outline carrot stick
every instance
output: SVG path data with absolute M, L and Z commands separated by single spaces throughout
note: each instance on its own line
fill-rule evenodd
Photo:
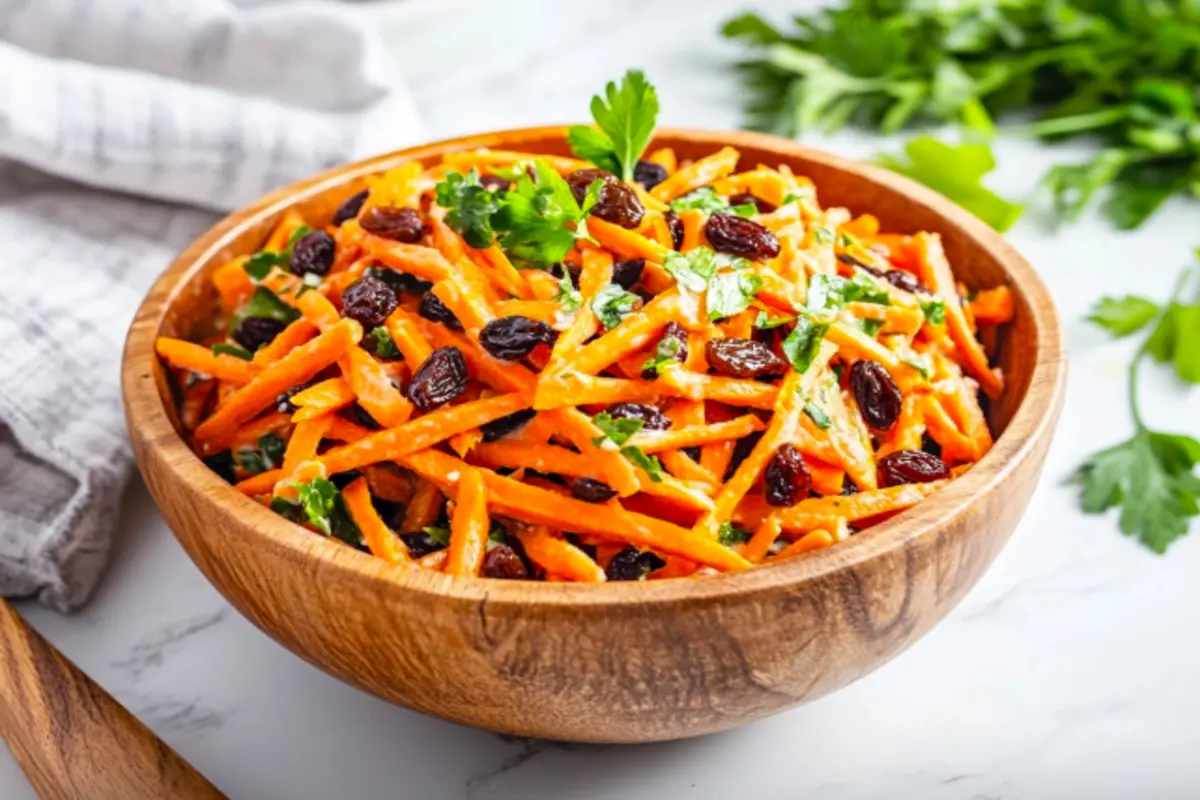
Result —
M 934 395 L 925 395 L 922 400 L 921 410 L 930 437 L 941 446 L 943 459 L 949 464 L 974 461 L 975 447 L 973 443 L 960 429 L 938 397 Z
M 334 415 L 326 438 L 337 441 L 348 442 L 358 441 L 371 435 L 372 431 L 364 427 L 338 416 Z
M 714 492 L 718 486 L 718 480 L 709 472 L 685 454 L 677 450 L 668 450 L 659 453 L 659 457 L 667 471 L 677 478 L 681 480 L 704 485 L 709 494 Z
M 558 303 L 551 300 L 507 300 L 496 304 L 495 309 L 497 317 L 516 316 L 521 316 L 545 322 L 553 327 L 563 316 L 562 312 Z
M 290 476 L 295 473 L 303 462 L 313 459 L 316 455 L 320 442 L 328 430 L 332 420 L 331 413 L 324 416 L 305 420 L 297 424 L 288 442 L 282 467 L 284 474 Z
M 370 488 L 365 478 L 359 477 L 348 485 L 342 492 L 342 497 L 349 515 L 362 534 L 372 554 L 392 564 L 404 564 L 410 561 L 406 547 L 397 535 L 387 527 L 372 504 Z
M 477 428 L 457 434 L 449 439 L 449 443 L 451 447 L 459 457 L 464 457 L 477 445 L 482 442 L 483 434 L 481 430 Z
M 534 406 L 540 410 L 568 406 L 628 402 L 651 403 L 656 402 L 662 390 L 651 382 L 591 376 L 574 372 L 569 372 L 552 379 L 539 381 L 537 399 Z
M 212 279 L 213 285 L 221 299 L 221 307 L 227 314 L 231 314 L 251 296 L 254 290 L 254 285 L 243 267 L 249 256 L 241 256 L 230 260 L 214 271 Z
M 664 202 L 672 200 L 731 174 L 736 168 L 740 155 L 738 151 L 731 147 L 724 147 L 720 151 L 695 161 L 687 167 L 681 168 L 651 190 L 651 195 Z
M 277 361 L 293 349 L 307 342 L 317 335 L 318 329 L 313 323 L 303 317 L 292 322 L 269 343 L 259 349 L 254 353 L 253 362 L 260 367 L 264 367 Z
M 693 209 L 681 212 L 679 216 L 684 232 L 680 248 L 680 252 L 688 252 L 702 245 L 704 241 L 703 230 L 706 215 L 701 211 Z
M 414 562 L 420 567 L 434 571 L 443 571 L 447 556 L 447 550 L 443 548 L 427 554 L 421 558 Z
M 215 354 L 209 348 L 183 340 L 160 336 L 156 341 L 156 353 L 165 361 L 173 367 L 189 370 L 198 374 L 225 381 L 237 386 L 243 386 L 251 382 L 261 370 L 251 362 L 230 354 Z
M 742 552 L 743 557 L 752 563 L 758 564 L 765 558 L 770 548 L 778 538 L 781 532 L 781 525 L 777 516 L 770 514 L 756 529 L 752 537 L 746 544 Z
M 232 445 L 234 449 L 257 447 L 258 439 L 267 434 L 275 434 L 285 438 L 289 437 L 293 427 L 287 414 L 275 411 L 262 415 L 238 427 L 232 438 Z
M 488 499 L 481 472 L 477 469 L 465 468 L 458 483 L 454 512 L 451 519 L 451 531 L 447 559 L 444 571 L 451 575 L 478 575 L 482 566 L 489 534 Z
M 623 258 L 644 258 L 660 265 L 671 250 L 658 242 L 609 222 L 593 216 L 588 218 L 588 232 L 602 247 Z
M 993 399 L 998 398 L 1004 384 L 999 373 L 991 368 L 982 346 L 972 333 L 962 306 L 953 274 L 942 247 L 940 236 L 926 233 L 918 233 L 912 238 L 920 259 L 920 277 L 926 285 L 942 296 L 945 304 L 946 322 L 950 335 L 956 345 L 965 368 L 980 384 L 987 396 Z
M 872 303 L 852 302 L 847 304 L 846 309 L 850 314 L 859 319 L 872 319 L 881 321 L 885 324 L 880 330 L 880 334 L 891 334 L 898 333 L 910 336 L 914 335 L 920 328 L 924 321 L 924 316 L 919 307 L 904 306 L 895 304 L 887 306 Z
M 432 291 L 458 319 L 470 337 L 477 340 L 480 329 L 495 317 L 483 297 L 473 295 L 464 287 L 463 282 L 452 278 L 435 283 Z
M 766 429 L 766 424 L 751 413 L 727 421 L 683 428 L 674 428 L 663 431 L 640 431 L 630 438 L 629 444 L 640 447 L 647 453 L 657 453 L 670 449 L 681 449 L 718 442 L 736 440 L 755 432 Z
M 349 319 L 340 322 L 311 341 L 294 349 L 281 359 L 265 369 L 249 383 L 237 391 L 228 402 L 197 428 L 195 434 L 197 441 L 217 449 L 231 437 L 239 425 L 270 405 L 281 392 L 295 385 L 307 381 L 355 347 L 362 334 L 361 325 Z
M 478 427 L 501 417 L 529 407 L 530 403 L 528 396 L 520 393 L 512 393 L 438 409 L 406 423 L 377 432 L 358 442 L 333 449 L 315 459 L 324 466 L 327 476 L 347 471 L 372 463 L 395 460 L 403 456 L 432 446 L 458 433 Z
M 857 407 L 851 411 L 847 399 L 836 385 L 826 392 L 826 400 L 822 405 L 832 424 L 826 433 L 838 456 L 838 460 L 859 488 L 872 490 L 877 487 L 876 469 L 869 436 L 862 424 Z
M 390 380 L 383 368 L 370 354 L 360 348 L 353 348 L 339 362 L 348 384 L 361 406 L 380 424 L 386 427 L 394 427 L 408 420 L 412 415 L 413 407 Z
M 484 250 L 473 250 L 486 266 L 482 271 L 499 289 L 521 300 L 530 300 L 533 296 L 529 285 L 523 275 L 514 266 L 498 245 L 494 244 Z
M 375 257 L 382 266 L 412 275 L 422 280 L 433 282 L 444 280 L 454 275 L 455 270 L 451 263 L 435 249 L 421 245 L 401 243 L 364 233 L 362 242 L 365 250 Z
M 845 471 L 840 467 L 832 465 L 806 454 L 804 460 L 811 477 L 812 487 L 816 493 L 827 496 L 840 494 L 843 489 L 845 477 Z
M 285 479 L 286 474 L 284 469 L 280 468 L 266 471 L 247 478 L 235 484 L 234 488 L 246 495 L 253 496 L 272 493 L 277 483 Z
M 827 531 L 819 529 L 805 534 L 778 553 L 773 560 L 785 560 L 799 555 L 831 546 L 835 541 L 833 535 Z
M 689 530 L 655 518 L 627 511 L 617 504 L 591 504 L 490 472 L 483 472 L 483 479 L 488 491 L 489 507 L 497 514 L 533 524 L 599 536 L 666 553 L 672 553 L 723 571 L 741 571 L 751 566 L 742 557 L 715 541 L 694 536 Z M 463 470 L 470 468 L 458 459 L 433 449 L 405 456 L 402 460 L 410 469 L 452 491 Z
M 1006 286 L 1000 286 L 996 288 L 978 291 L 970 304 L 970 309 L 977 324 L 982 325 L 996 325 L 1010 323 L 1015 315 L 1014 303 L 1011 289 Z
M 292 396 L 291 401 L 298 409 L 292 416 L 292 421 L 297 423 L 341 409 L 354 402 L 355 396 L 347 382 L 341 377 L 329 379 L 316 384 Z
M 650 339 L 661 331 L 667 324 L 675 319 L 679 309 L 679 296 L 672 293 L 657 296 L 640 310 L 628 316 L 616 327 L 569 355 L 562 368 L 571 369 L 587 374 L 594 375 L 629 354 L 650 343 Z
M 410 501 L 413 493 L 412 483 L 401 472 L 397 465 L 390 463 L 365 466 L 361 471 L 367 481 L 368 487 L 373 496 L 389 502 L 406 503 Z
M 397 308 L 386 320 L 385 325 L 395 345 L 404 359 L 414 370 L 431 354 L 433 349 L 423 336 L 413 314 L 405 309 Z
M 966 379 L 960 378 L 940 381 L 935 385 L 935 393 L 955 421 L 958 427 L 971 443 L 973 460 L 979 460 L 993 446 L 993 439 L 986 420 L 981 409 L 972 392 L 966 385 Z
M 517 527 L 515 533 L 522 545 L 527 556 L 536 564 L 545 570 L 574 581 L 593 583 L 606 581 L 604 570 L 583 551 L 561 538 L 554 536 L 545 526 L 532 526 L 530 527 Z
M 612 254 L 593 248 L 583 250 L 580 283 L 581 305 L 576 312 L 569 328 L 560 335 L 552 350 L 550 359 L 542 375 L 549 377 L 561 371 L 569 356 L 589 338 L 597 332 L 599 326 L 591 307 L 591 302 L 601 288 L 611 282 L 613 261 Z
M 699 374 L 677 369 L 665 370 L 656 383 L 665 394 L 696 400 L 711 400 L 737 406 L 769 410 L 774 408 L 778 395 L 778 388 L 772 385 L 751 380 Z
M 749 495 L 739 504 L 734 520 L 744 525 L 757 525 L 770 514 L 778 513 L 784 532 L 808 532 L 816 527 L 833 526 L 840 517 L 850 523 L 887 513 L 899 511 L 911 507 L 948 484 L 949 479 L 927 483 L 900 485 L 856 494 L 851 496 L 811 497 L 785 509 L 778 509 L 767 504 L 763 498 Z
M 409 503 L 405 508 L 405 513 L 401 525 L 401 532 L 406 533 L 422 533 L 424 528 L 434 524 L 441 512 L 444 497 L 437 485 L 425 479 L 420 479 Z
M 781 445 L 791 441 L 799 424 L 799 416 L 803 413 L 804 399 L 812 393 L 819 380 L 824 380 L 825 367 L 836 351 L 836 347 L 824 341 L 805 374 L 790 371 L 780 387 L 778 407 L 767 429 L 745 460 L 738 466 L 730 480 L 726 482 L 716 498 L 716 507 L 702 518 L 692 530 L 699 536 L 716 538 L 721 522 L 730 518 L 737 505 Z
M 910 393 L 904 396 L 900 414 L 894 426 L 884 437 L 875 455 L 877 460 L 897 451 L 921 449 L 925 430 L 925 425 L 921 402 L 922 394 Z
M 305 224 L 305 220 L 296 209 L 292 208 L 286 211 L 262 248 L 264 250 L 278 252 L 284 250 L 289 240 L 295 231 Z
M 654 150 L 646 156 L 646 160 L 661 166 L 670 174 L 677 170 L 677 157 L 673 148 L 667 147 Z
M 185 387 L 179 413 L 181 423 L 185 429 L 189 431 L 194 430 L 201 420 L 202 415 L 216 388 L 216 382 L 212 380 L 197 380 L 190 386 Z

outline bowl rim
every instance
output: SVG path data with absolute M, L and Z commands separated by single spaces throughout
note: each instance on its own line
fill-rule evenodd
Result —
M 884 168 L 839 157 L 784 138 L 759 133 L 673 128 L 656 128 L 655 142 L 686 140 L 689 144 L 760 148 L 854 174 L 902 194 L 958 229 L 991 254 L 1027 301 L 1038 354 L 1024 395 L 995 445 L 972 469 L 917 505 L 839 545 L 801 558 L 731 574 L 608 585 L 507 581 L 455 576 L 393 564 L 308 532 L 238 492 L 208 468 L 175 431 L 153 373 L 154 343 L 166 315 L 199 265 L 212 259 L 245 228 L 295 205 L 401 163 L 479 147 L 518 149 L 522 142 L 566 137 L 567 125 L 520 128 L 442 139 L 339 166 L 275 191 L 223 217 L 185 248 L 151 286 L 131 322 L 122 356 L 122 394 L 130 434 L 159 456 L 154 463 L 188 491 L 194 502 L 210 504 L 258 538 L 257 544 L 310 571 L 318 561 L 323 578 L 353 579 L 380 598 L 413 592 L 434 596 L 439 603 L 486 604 L 489 614 L 531 606 L 637 606 L 718 601 L 752 596 L 818 579 L 917 543 L 971 510 L 975 502 L 1009 479 L 1051 433 L 1063 400 L 1065 381 L 1064 336 L 1052 298 L 1039 276 L 1020 254 L 989 226 L 933 190 Z

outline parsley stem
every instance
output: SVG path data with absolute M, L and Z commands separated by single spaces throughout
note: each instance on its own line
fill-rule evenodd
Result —
M 1131 360 L 1128 369 L 1128 383 L 1127 390 L 1131 414 L 1139 432 L 1146 429 L 1141 413 L 1138 395 L 1138 372 L 1140 364 L 1149 351 L 1149 344 L 1153 337 L 1153 334 L 1145 339 Z M 1174 305 L 1180 300 L 1194 270 L 1184 269 L 1177 279 L 1175 286 L 1169 299 L 1163 306 L 1154 324 L 1150 329 L 1155 330 Z

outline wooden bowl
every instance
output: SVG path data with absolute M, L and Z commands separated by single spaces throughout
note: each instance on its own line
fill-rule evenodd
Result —
M 821 202 L 877 215 L 886 231 L 939 231 L 957 275 L 970 286 L 1011 285 L 1016 299 L 1016 319 L 1001 335 L 1001 361 L 1009 386 L 989 412 L 998 437 L 994 448 L 966 474 L 923 503 L 828 550 L 736 575 L 592 586 L 459 578 L 391 565 L 306 531 L 238 493 L 202 464 L 182 439 L 153 343 L 158 335 L 185 336 L 204 325 L 215 305 L 208 277 L 226 259 L 257 250 L 283 212 L 294 205 L 308 218 L 324 218 L 369 175 L 413 159 L 430 163 L 446 152 L 486 146 L 566 155 L 565 128 L 547 127 L 465 137 L 414 148 L 336 169 L 277 192 L 225 218 L 183 252 L 150 290 L 130 329 L 124 353 L 123 390 L 128 427 L 141 473 L 168 523 L 192 559 L 233 605 L 286 648 L 341 679 L 419 712 L 507 734 L 586 742 L 639 742 L 676 739 L 728 729 L 826 694 L 876 669 L 922 636 L 958 602 L 989 566 L 1022 516 L 1037 480 L 1061 408 L 1064 381 L 1063 340 L 1054 305 L 1037 274 L 997 233 L 936 193 L 881 168 L 843 160 L 782 139 L 757 134 L 662 130 L 654 145 L 675 147 L 681 157 L 700 157 L 730 143 L 742 152 L 742 167 L 783 163 L 815 180 Z

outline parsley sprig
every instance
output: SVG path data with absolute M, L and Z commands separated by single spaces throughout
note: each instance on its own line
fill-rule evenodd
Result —
M 1185 269 L 1169 302 L 1164 307 L 1142 297 L 1104 298 L 1095 308 L 1089 319 L 1117 337 L 1129 336 L 1154 325 L 1128 365 L 1128 400 L 1135 431 L 1130 439 L 1089 456 L 1073 478 L 1082 486 L 1082 509 L 1095 515 L 1120 505 L 1119 528 L 1124 533 L 1138 538 L 1146 547 L 1160 554 L 1189 531 L 1189 519 L 1200 512 L 1200 477 L 1194 470 L 1200 459 L 1200 441 L 1187 435 L 1160 432 L 1150 428 L 1143 417 L 1138 394 L 1138 371 L 1146 356 L 1171 365 L 1181 380 L 1200 384 L 1200 285 L 1200 269 Z M 1182 302 L 1189 293 L 1195 296 L 1196 303 Z
M 601 436 L 594 438 L 593 443 L 598 447 L 609 446 L 615 448 L 632 463 L 646 472 L 653 482 L 662 482 L 663 466 L 656 456 L 646 454 L 640 447 L 626 444 L 633 435 L 642 429 L 644 423 L 641 419 L 614 418 L 606 412 L 601 412 L 592 418 L 593 424 L 602 432 Z
M 626 73 L 619 85 L 613 82 L 607 84 L 604 95 L 593 96 L 590 109 L 596 126 L 579 125 L 571 127 L 567 138 L 575 155 L 626 180 L 632 180 L 636 164 L 652 137 L 659 106 L 656 91 L 641 71 L 631 70 Z

